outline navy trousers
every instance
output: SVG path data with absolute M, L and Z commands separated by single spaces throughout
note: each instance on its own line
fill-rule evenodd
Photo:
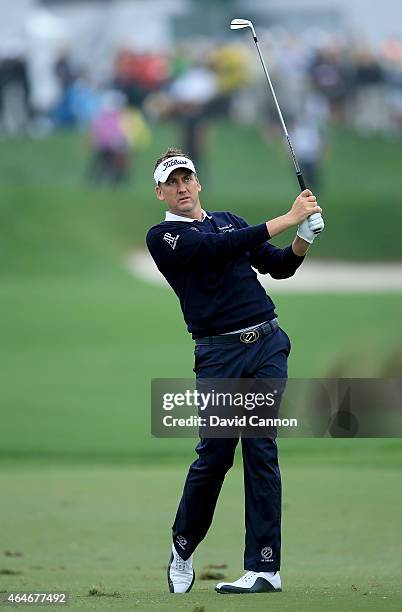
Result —
M 268 438 L 241 438 L 242 447 L 245 499 L 245 538 L 244 569 L 255 571 L 278 571 L 280 567 L 281 541 L 281 481 L 276 441 Z M 233 463 L 235 450 L 239 440 L 231 438 L 201 438 L 196 450 L 198 457 L 190 467 L 172 530 L 174 546 L 182 559 L 188 559 L 207 532 L 211 524 L 218 497 L 226 474 Z M 287 378 L 287 361 L 290 351 L 290 341 L 285 332 L 279 328 L 252 344 L 197 345 L 195 351 L 195 370 L 197 378 Z

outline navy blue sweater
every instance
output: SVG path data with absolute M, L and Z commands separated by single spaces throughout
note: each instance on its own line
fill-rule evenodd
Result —
M 275 306 L 259 282 L 253 267 L 263 274 L 269 274 L 276 279 L 288 278 L 293 275 L 304 259 L 294 254 L 291 246 L 281 249 L 268 243 L 269 235 L 265 223 L 251 227 L 241 218 L 229 212 L 213 212 L 202 221 L 185 222 L 179 221 L 164 221 L 148 230 L 146 240 L 148 248 L 158 268 L 178 296 L 188 330 L 194 338 L 225 333 L 273 319 Z

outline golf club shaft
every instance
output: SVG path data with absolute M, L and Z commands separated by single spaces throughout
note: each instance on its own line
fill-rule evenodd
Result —
M 301 191 L 305 191 L 306 187 L 302 173 L 298 162 L 296 156 L 288 131 L 279 105 L 273 86 L 260 49 L 257 38 L 253 33 L 253 38 L 260 58 L 267 81 L 276 107 L 283 130 L 286 137 L 291 154 L 292 159 L 295 169 L 297 178 Z

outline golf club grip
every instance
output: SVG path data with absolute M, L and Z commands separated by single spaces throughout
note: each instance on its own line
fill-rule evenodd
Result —
M 301 191 L 303 191 L 307 188 L 303 177 L 302 172 L 297 172 L 296 174 L 299 184 Z
M 301 191 L 303 191 L 307 188 L 305 184 L 303 176 L 301 172 L 297 172 L 297 176 L 299 184 Z M 321 232 L 321 230 L 317 230 L 319 231 L 314 231 L 314 234 L 317 234 Z

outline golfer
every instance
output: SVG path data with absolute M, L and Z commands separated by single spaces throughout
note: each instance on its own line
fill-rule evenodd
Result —
M 154 172 L 156 197 L 167 205 L 165 220 L 150 229 L 147 235 L 147 246 L 158 268 L 178 296 L 187 327 L 195 342 L 195 371 L 198 380 L 204 378 L 286 378 L 290 343 L 288 336 L 279 326 L 274 304 L 261 285 L 253 268 L 276 279 L 290 278 L 300 266 L 309 247 L 324 226 L 320 207 L 311 191 L 305 190 L 296 198 L 288 213 L 251 227 L 241 218 L 230 212 L 207 212 L 201 207 L 200 198 L 201 186 L 193 162 L 180 150 L 171 148 L 156 161 Z M 219 583 L 215 590 L 220 593 L 254 593 L 281 591 L 280 566 L 281 534 L 281 482 L 276 441 L 270 438 L 242 438 L 245 497 L 245 532 L 244 575 L 233 583 Z M 208 531 L 224 479 L 233 462 L 237 438 L 201 438 L 196 448 L 198 457 L 190 467 L 173 526 L 172 554 L 168 566 L 168 582 L 170 593 L 188 593 L 194 584 L 193 553 Z M 269 240 L 292 227 L 298 227 L 292 244 L 283 249 L 273 246 Z M 242 179 L 248 180 L 245 169 Z

